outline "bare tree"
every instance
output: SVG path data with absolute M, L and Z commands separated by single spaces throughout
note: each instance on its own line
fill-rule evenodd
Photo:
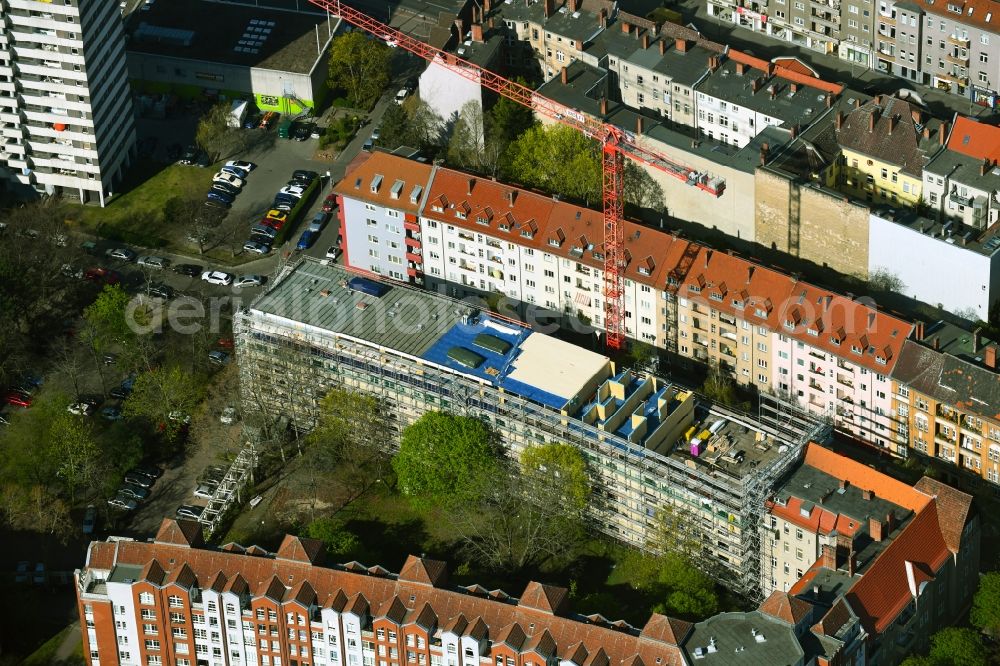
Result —
M 869 274 L 868 284 L 871 289 L 878 291 L 898 293 L 902 293 L 906 289 L 906 285 L 899 276 L 883 267 L 876 269 Z

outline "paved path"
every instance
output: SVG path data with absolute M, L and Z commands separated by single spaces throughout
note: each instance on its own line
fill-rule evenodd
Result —
M 80 623 L 77 621 L 72 624 L 63 641 L 53 655 L 54 662 L 59 662 L 68 661 L 80 647 L 82 639 Z

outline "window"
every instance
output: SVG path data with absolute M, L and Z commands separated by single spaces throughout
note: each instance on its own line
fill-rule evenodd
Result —
M 171 608 L 179 608 L 183 606 L 183 602 L 180 596 L 173 595 L 168 596 L 168 603 Z
M 147 651 L 156 650 L 160 650 L 160 644 L 159 640 L 148 639 L 144 641 L 145 648 Z
M 986 53 L 980 53 L 979 56 L 979 61 L 982 63 L 988 63 L 988 54 Z
M 143 592 L 139 594 L 139 600 L 140 604 L 147 605 L 152 605 L 154 602 L 152 593 L 147 592 Z

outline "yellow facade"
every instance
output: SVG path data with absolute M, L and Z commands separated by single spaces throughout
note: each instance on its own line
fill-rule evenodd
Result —
M 897 206 L 914 207 L 921 201 L 922 178 L 904 173 L 899 165 L 881 161 L 851 150 L 843 149 L 834 185 L 840 191 L 871 203 L 887 204 Z

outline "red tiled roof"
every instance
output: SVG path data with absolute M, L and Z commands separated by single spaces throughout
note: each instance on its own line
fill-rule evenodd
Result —
M 200 582 L 211 580 L 219 572 L 230 578 L 242 574 L 254 595 L 267 594 L 283 603 L 302 581 L 307 580 L 324 606 L 342 604 L 345 612 L 365 613 L 369 607 L 378 607 L 397 596 L 408 609 L 420 609 L 428 602 L 444 627 L 469 623 L 464 618 L 476 618 L 472 630 L 480 635 L 497 632 L 516 623 L 521 627 L 522 644 L 526 638 L 523 628 L 535 624 L 532 637 L 547 629 L 558 650 L 581 643 L 587 652 L 586 666 L 620 666 L 628 659 L 638 654 L 646 664 L 654 664 L 659 657 L 661 666 L 682 666 L 683 662 L 679 648 L 652 637 L 592 624 L 564 616 L 540 614 L 537 610 L 468 594 L 463 590 L 437 588 L 392 577 L 381 577 L 312 565 L 304 562 L 267 557 L 252 557 L 238 553 L 187 547 L 179 544 L 123 541 L 114 543 L 96 542 L 91 544 L 88 555 L 91 568 L 109 569 L 115 564 L 144 565 L 154 559 L 163 566 L 169 565 L 168 573 L 187 564 Z
M 374 152 L 365 160 L 357 161 L 350 166 L 344 178 L 333 188 L 334 192 L 351 198 L 394 208 L 413 214 L 417 213 L 432 170 L 430 165 L 381 152 Z M 410 202 L 414 186 L 421 186 L 421 195 L 414 204 Z M 372 187 L 376 182 L 378 176 L 382 176 L 376 191 L 372 192 Z M 399 168 L 400 160 L 406 165 L 404 169 Z M 403 183 L 400 187 L 396 187 L 397 183 Z
M 564 610 L 564 606 L 568 598 L 568 592 L 565 588 L 547 585 L 532 581 L 528 583 L 519 600 L 519 607 L 531 608 L 552 614 L 559 614 Z
M 948 149 L 976 159 L 1000 160 L 1000 127 L 979 122 L 972 118 L 957 116 L 947 144 Z M 1000 16 L 998 16 L 998 26 L 1000 26 Z
M 780 590 L 776 590 L 758 607 L 761 612 L 794 626 L 798 624 L 811 614 L 813 607 L 810 603 Z
M 946 3 L 932 0 L 915 0 L 916 4 L 928 13 L 947 17 L 957 23 L 981 27 L 988 32 L 997 32 L 1000 27 L 1000 13 L 997 2 L 993 0 L 950 0 Z M 952 5 L 960 8 L 957 13 L 948 10 Z
M 447 567 L 445 562 L 409 555 L 399 573 L 399 579 L 416 583 L 421 583 L 433 586 L 442 583 L 446 573 Z
M 795 59 L 775 59 L 772 63 L 743 52 L 731 49 L 728 53 L 728 57 L 736 62 L 748 65 L 769 75 L 773 75 L 795 83 L 804 85 L 833 94 L 840 94 L 843 89 L 843 85 L 827 82 L 819 78 L 816 73 L 802 63 Z M 790 60 L 795 62 L 786 62 Z
M 818 633 L 828 636 L 835 636 L 838 631 L 847 623 L 851 620 L 853 613 L 845 600 L 842 596 L 836 601 L 822 618 L 812 629 Z
M 835 530 L 848 536 L 852 536 L 861 526 L 850 521 L 841 521 L 839 515 L 817 506 L 813 508 L 808 516 L 804 516 L 801 512 L 803 502 L 801 498 L 790 496 L 784 505 L 769 501 L 767 505 L 769 513 L 810 531 L 814 533 L 829 534 Z
M 161 525 L 153 541 L 164 543 L 171 543 L 183 545 L 194 546 L 200 545 L 203 541 L 201 524 L 197 521 L 183 520 L 174 520 L 166 518 L 161 522 Z
M 860 489 L 871 490 L 878 497 L 915 512 L 919 511 L 928 505 L 932 498 L 919 490 L 869 467 L 862 463 L 847 457 L 814 443 L 807 445 L 804 463 L 838 479 L 846 480 Z
M 819 78 L 818 72 L 804 62 L 794 57 L 773 57 L 771 61 L 777 67 L 781 67 L 790 71 L 798 72 L 803 75 Z
M 917 514 L 909 524 L 872 563 L 866 572 L 847 594 L 847 599 L 863 624 L 870 633 L 882 633 L 912 599 L 907 576 L 907 560 L 928 575 L 937 572 L 950 555 L 942 534 L 936 504 L 932 502 Z
M 945 542 L 952 553 L 958 553 L 961 547 L 961 537 L 971 510 L 972 496 L 934 479 L 923 477 L 913 486 L 918 490 L 935 498 L 935 502 L 940 516 L 941 528 Z
M 277 552 L 277 557 L 301 562 L 316 563 L 319 559 L 323 552 L 323 543 L 317 540 L 290 535 L 286 535 L 283 540 Z
M 692 627 L 691 623 L 654 612 L 641 631 L 642 636 L 665 643 L 677 645 L 684 639 Z

